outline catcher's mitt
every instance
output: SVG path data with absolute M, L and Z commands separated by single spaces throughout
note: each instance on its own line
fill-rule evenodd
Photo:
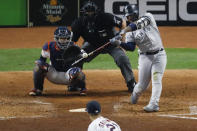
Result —
M 76 46 L 72 45 L 74 46 L 70 46 L 64 51 L 63 56 L 65 66 L 66 65 L 72 65 L 73 62 L 78 59 L 81 58 L 81 54 L 80 56 L 81 52 L 81 51 L 80 47 Z

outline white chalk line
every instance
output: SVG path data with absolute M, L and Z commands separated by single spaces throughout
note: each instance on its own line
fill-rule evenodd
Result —
M 193 120 L 197 120 L 197 117 L 187 117 L 187 116 L 184 116 L 185 114 L 182 114 L 181 115 L 179 114 L 179 115 L 158 115 L 158 116 L 162 116 L 162 117 L 172 117 L 172 118 L 180 118 L 180 119 L 193 119 Z M 181 116 L 182 115 L 182 116 Z
M 168 117 L 176 118 L 185 119 L 190 119 L 197 120 L 197 117 L 191 117 L 189 116 L 197 115 L 197 106 L 189 106 L 190 113 L 184 114 L 169 114 L 159 115 L 157 116 Z
M 33 102 L 32 100 L 32 103 L 39 104 L 47 105 L 51 105 L 52 103 L 43 102 L 38 100 L 34 100 Z
M 0 117 L 0 120 L 7 120 L 12 119 L 16 119 L 21 118 L 19 119 L 23 118 L 21 119 L 28 118 L 45 118 L 47 116 L 26 116 L 20 117 L 12 116 L 10 117 Z
M 43 102 L 39 100 L 35 100 L 31 101 L 19 102 L 0 102 L 0 104 L 4 105 L 9 104 L 17 103 L 18 104 L 34 104 L 47 105 L 52 105 L 52 103 Z
M 49 116 L 36 115 L 34 116 L 26 116 L 18 117 L 20 116 L 16 117 L 18 116 L 3 117 L 0 116 L 0 120 L 5 120 L 14 119 L 18 119 L 31 118 L 45 118 Z M 52 103 L 43 102 L 39 100 L 33 100 L 35 101 L 26 102 L 28 103 L 37 104 L 46 105 L 50 105 L 51 108 L 53 108 Z

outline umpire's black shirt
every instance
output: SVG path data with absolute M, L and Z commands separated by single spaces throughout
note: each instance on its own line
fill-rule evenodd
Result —
M 88 19 L 86 16 L 82 16 L 77 19 L 73 22 L 71 26 L 73 34 L 73 40 L 74 42 L 78 41 L 78 40 L 81 35 L 83 39 L 93 45 L 97 47 L 98 47 L 104 44 L 110 40 L 115 34 L 114 33 L 114 27 L 118 27 L 121 28 L 122 26 L 122 19 L 109 13 L 100 13 L 96 15 L 94 19 Z

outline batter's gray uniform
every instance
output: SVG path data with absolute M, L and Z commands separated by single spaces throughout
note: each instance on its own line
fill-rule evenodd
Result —
M 126 35 L 126 40 L 125 38 L 126 43 L 130 42 L 135 43 L 138 47 L 139 58 L 138 63 L 139 64 L 138 69 L 139 69 L 138 82 L 134 88 L 133 95 L 132 93 L 131 101 L 133 104 L 137 103 L 138 98 L 141 94 L 142 92 L 148 88 L 151 78 L 152 80 L 152 94 L 149 103 L 146 107 L 154 107 L 158 108 L 154 111 L 158 111 L 159 107 L 159 103 L 160 97 L 162 90 L 162 79 L 166 66 L 167 60 L 166 53 L 163 46 L 159 31 L 154 18 L 152 14 L 151 13 L 147 13 L 139 19 L 138 22 L 145 21 L 146 18 L 149 22 L 143 22 L 145 23 L 142 28 L 132 32 L 128 32 Z

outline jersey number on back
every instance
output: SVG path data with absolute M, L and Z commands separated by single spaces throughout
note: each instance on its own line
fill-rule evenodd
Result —
M 110 131 L 112 131 L 117 128 L 115 126 L 117 125 L 110 124 L 106 124 L 107 128 L 110 128 Z

